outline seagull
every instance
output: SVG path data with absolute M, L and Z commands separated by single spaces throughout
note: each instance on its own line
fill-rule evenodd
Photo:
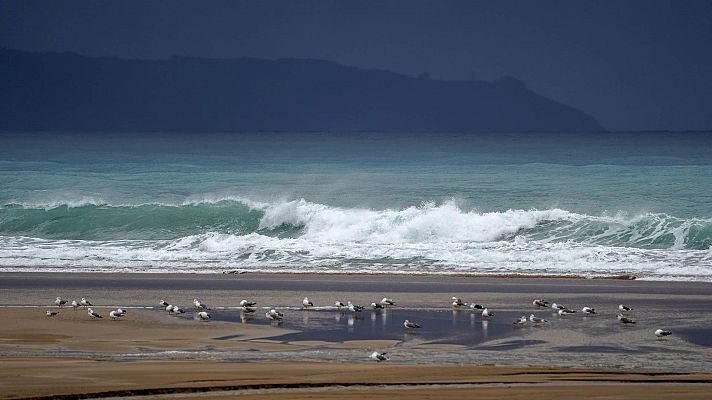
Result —
M 585 306 L 586 307 L 583 307 L 581 311 L 586 314 L 596 314 L 596 312 L 594 308 L 589 307 Z
M 519 317 L 521 318 L 513 322 L 513 324 L 518 325 L 525 325 L 527 321 L 527 317 L 526 316 Z
M 421 326 L 414 322 L 410 322 L 410 321 L 406 319 L 403 324 L 405 328 L 413 329 L 420 328 L 421 328 Z
M 71 305 L 75 311 L 77 311 L 75 310 L 79 307 L 79 303 L 75 300 L 72 300 Z
M 124 316 L 124 314 L 119 312 L 118 310 L 114 310 L 109 313 L 111 319 L 116 319 Z
M 629 318 L 622 315 L 623 314 L 618 314 L 618 316 L 617 317 L 620 322 L 626 324 L 635 324 L 636 322 Z
M 565 309 L 559 309 L 558 314 L 561 317 L 565 316 L 569 314 L 575 313 L 576 311 L 564 308 Z
M 667 330 L 659 329 L 657 329 L 654 333 L 658 338 L 662 338 L 667 336 L 672 335 L 672 332 Z
M 348 305 L 348 309 L 352 312 L 359 312 L 363 310 L 364 308 L 364 307 L 359 305 L 355 305 L 350 301 L 347 302 Z
M 210 313 L 209 315 L 206 311 L 202 311 L 197 314 L 201 320 L 208 320 L 211 318 Z
M 532 304 L 539 307 L 549 307 L 549 302 L 545 300 L 541 299 L 537 299 L 533 300 Z
M 374 352 L 370 354 L 369 358 L 378 362 L 384 361 L 388 360 L 387 353 L 385 352 L 379 353 L 381 352 L 374 351 Z
M 101 315 L 94 311 L 93 310 L 90 306 L 88 309 L 88 315 L 93 318 L 99 318 L 99 319 L 103 318 Z
M 558 303 L 553 303 L 551 306 L 551 308 L 559 310 L 567 308 L 565 306 L 557 304 Z
M 384 307 L 384 306 L 378 303 L 372 302 L 371 305 L 372 309 L 375 310 L 383 309 Z
M 483 318 L 487 318 L 495 316 L 493 315 L 495 314 L 491 312 L 486 308 L 485 307 L 481 314 Z
M 181 314 L 185 313 L 185 310 L 182 308 L 178 306 L 173 306 L 173 312 L 177 314 Z
M 161 299 L 159 303 L 159 305 L 163 307 L 166 307 L 170 304 L 168 303 L 163 299 Z
M 452 297 L 453 303 L 452 301 L 452 306 L 455 307 L 459 307 L 467 305 L 467 303 L 462 302 L 461 299 L 460 299 L 456 297 Z
M 194 299 L 193 302 L 195 308 L 198 309 L 210 310 L 210 308 L 208 306 L 196 299 Z
M 384 297 L 380 302 L 381 305 L 386 306 L 395 306 L 395 302 L 392 299 Z M 385 354 L 384 352 L 383 354 Z
M 122 309 L 123 308 L 119 308 L 115 311 L 120 314 L 122 315 L 120 316 L 124 316 L 126 314 L 126 310 Z
M 337 309 L 342 309 L 340 308 L 345 307 L 345 304 L 342 302 L 337 300 L 334 304 Z
M 87 300 L 83 297 L 82 297 L 79 304 L 85 307 L 93 306 L 93 304 Z
M 283 318 L 283 314 L 279 312 L 278 313 L 275 309 L 271 309 L 270 311 L 265 314 L 266 318 L 270 320 L 277 321 L 282 320 Z
M 169 313 L 173 313 L 174 309 L 174 307 L 177 307 L 170 304 L 166 306 L 165 310 Z
M 529 318 L 529 319 L 532 323 L 537 324 L 544 322 L 548 322 L 547 320 L 540 318 L 537 317 L 533 314 L 531 314 Z
M 629 307 L 622 304 L 621 305 L 620 303 L 618 307 L 619 311 L 624 312 L 632 311 L 633 309 Z
M 257 302 L 249 301 L 244 299 L 239 302 L 240 306 L 245 307 L 253 307 L 257 305 Z
M 58 307 L 62 307 L 63 305 L 67 303 L 67 300 L 60 299 L 62 298 L 58 296 L 54 302 Z
M 309 297 L 305 297 L 302 302 L 304 308 L 314 307 L 313 306 L 314 304 L 307 298 Z
M 251 314 L 255 312 L 256 310 L 253 308 L 245 306 L 242 307 L 242 312 L 249 314 Z
M 59 312 L 57 311 L 47 310 L 46 312 L 46 316 L 51 317 L 52 317 L 59 314 Z
M 473 303 L 471 303 L 470 306 L 471 309 L 476 310 L 481 310 L 485 309 L 485 307 L 479 304 Z

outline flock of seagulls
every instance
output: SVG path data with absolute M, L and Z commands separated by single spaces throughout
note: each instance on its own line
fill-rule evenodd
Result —
M 74 300 L 70 302 L 58 296 L 54 302 L 55 307 L 62 308 L 68 303 L 75 310 L 83 306 L 91 319 L 103 319 L 104 317 L 93 309 L 93 304 L 83 296 L 79 301 Z M 495 314 L 486 307 L 476 303 L 468 303 L 453 295 L 451 304 L 454 310 L 469 307 L 473 311 L 481 311 L 481 316 L 485 319 L 493 318 Z M 553 309 L 562 319 L 577 312 L 555 302 L 551 303 L 543 299 L 533 299 L 532 304 L 537 307 Z M 202 321 L 210 321 L 211 315 L 207 312 L 212 309 L 200 300 L 193 298 L 193 302 L 196 318 Z M 637 324 L 628 314 L 634 310 L 626 305 L 619 304 L 617 318 L 621 324 Z M 529 323 L 536 325 L 549 322 L 547 320 L 536 316 L 532 313 L 528 317 L 524 315 L 511 324 L 523 327 Z M 334 301 L 334 306 L 338 311 L 347 308 L 350 312 L 357 313 L 363 311 L 365 307 L 348 301 L 345 305 L 341 300 Z M 161 299 L 159 305 L 171 315 L 180 315 L 186 313 L 185 309 Z M 396 304 L 392 299 L 385 297 L 380 301 L 369 304 L 373 311 L 383 310 Z M 257 302 L 244 299 L 239 302 L 241 311 L 247 314 L 253 314 L 256 310 Z M 264 315 L 267 320 L 279 322 L 283 320 L 284 314 L 271 307 Z M 378 362 L 389 360 L 386 352 L 373 351 L 368 357 Z M 113 321 L 125 316 L 127 312 L 121 308 L 109 311 L 109 316 Z M 403 323 L 404 328 L 408 331 L 422 328 L 418 323 L 406 319 Z M 664 338 L 673 334 L 670 330 L 657 329 L 653 334 L 658 338 Z M 580 311 L 587 316 L 598 314 L 595 309 L 585 305 Z M 303 309 L 307 310 L 314 307 L 314 304 L 308 297 L 304 297 L 302 304 Z M 54 310 L 46 310 L 46 317 L 53 317 L 61 312 Z

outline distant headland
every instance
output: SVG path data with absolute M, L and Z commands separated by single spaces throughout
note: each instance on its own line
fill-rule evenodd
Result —
M 257 132 L 261 131 L 406 132 L 600 132 L 605 130 L 593 117 L 582 111 L 547 98 L 528 89 L 524 83 L 512 77 L 504 77 L 494 82 L 476 81 L 447 81 L 431 79 L 426 72 L 416 77 L 381 70 L 361 69 L 327 61 L 304 59 L 286 59 L 270 60 L 250 58 L 222 59 L 179 57 L 162 60 L 138 60 L 84 56 L 71 53 L 35 53 L 0 48 L 0 130 L 37 131 L 53 130 L 98 131 Z

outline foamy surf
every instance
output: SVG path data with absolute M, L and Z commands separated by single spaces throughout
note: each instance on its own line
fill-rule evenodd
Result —
M 712 243 L 712 221 L 692 218 L 684 219 L 662 214 L 643 214 L 630 217 L 623 214 L 591 216 L 560 209 L 487 211 L 463 208 L 455 201 L 429 203 L 398 209 L 345 208 L 310 202 L 303 199 L 263 202 L 232 196 L 223 198 L 193 197 L 177 204 L 155 204 L 117 205 L 76 202 L 58 205 L 8 204 L 0 208 L 0 269 L 7 271 L 49 270 L 119 272 L 222 272 L 228 270 L 263 272 L 367 273 L 602 276 L 633 275 L 647 279 L 712 280 L 712 261 L 709 256 Z

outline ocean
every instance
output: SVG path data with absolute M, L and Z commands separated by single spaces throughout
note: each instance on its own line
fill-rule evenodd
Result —
M 223 272 L 395 273 L 406 274 L 559 275 L 594 277 L 629 275 L 642 279 L 712 281 L 712 133 L 488 134 L 270 133 L 235 134 L 127 133 L 4 133 L 0 136 L 0 271 L 212 273 Z

